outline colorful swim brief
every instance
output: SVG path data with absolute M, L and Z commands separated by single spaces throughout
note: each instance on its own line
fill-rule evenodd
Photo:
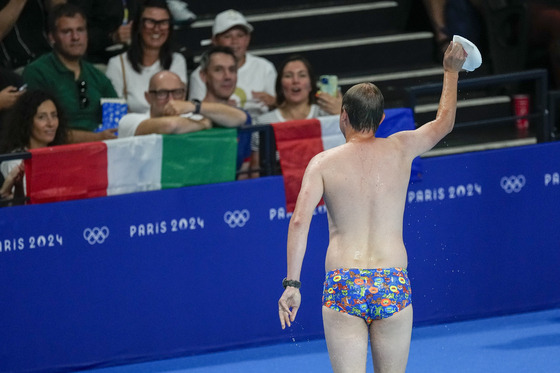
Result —
M 369 269 L 339 269 L 328 272 L 325 280 L 323 294 L 323 305 L 334 310 L 363 318 L 369 326 L 373 320 L 387 318 L 403 309 L 411 303 L 411 288 L 406 269 L 397 267 L 393 268 Z

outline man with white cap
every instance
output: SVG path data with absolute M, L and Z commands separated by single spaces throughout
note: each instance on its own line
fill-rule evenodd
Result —
M 252 117 L 257 117 L 275 105 L 275 82 L 277 73 L 273 64 L 266 59 L 247 53 L 253 27 L 240 12 L 231 9 L 219 13 L 215 18 L 212 33 L 212 44 L 218 46 L 226 46 L 232 48 L 238 61 L 238 77 L 236 89 L 230 99 L 234 101 L 234 105 L 248 111 Z M 206 94 L 206 86 L 203 82 L 200 75 L 200 68 L 196 68 L 190 76 L 189 99 L 203 100 Z

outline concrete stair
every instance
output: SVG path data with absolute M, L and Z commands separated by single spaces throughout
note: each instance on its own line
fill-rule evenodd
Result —
M 376 1 L 333 1 L 305 2 L 289 0 L 280 3 L 263 0 L 252 0 L 233 5 L 227 1 L 193 2 L 188 5 L 199 17 L 187 30 L 178 30 L 182 43 L 192 58 L 190 70 L 195 67 L 211 36 L 211 28 L 215 14 L 230 7 L 240 10 L 254 27 L 250 48 L 251 53 L 265 57 L 276 65 L 291 54 L 302 54 L 309 59 L 317 74 L 337 74 L 343 92 L 356 83 L 370 81 L 378 85 L 384 94 L 387 108 L 405 106 L 407 87 L 441 82 L 443 73 L 441 61 L 437 61 L 433 36 L 421 2 L 410 0 Z M 512 115 L 511 102 L 508 94 L 481 89 L 459 97 L 457 122 L 467 122 Z M 439 95 L 423 98 L 415 109 L 415 119 L 419 125 L 435 118 Z M 483 51 L 483 66 L 473 73 L 462 73 L 461 79 L 469 79 L 492 74 L 492 67 Z

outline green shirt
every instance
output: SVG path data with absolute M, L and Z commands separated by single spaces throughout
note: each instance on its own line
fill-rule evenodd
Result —
M 42 56 L 27 66 L 23 72 L 23 78 L 29 89 L 40 89 L 51 91 L 58 99 L 69 121 L 70 128 L 91 131 L 95 130 L 102 121 L 102 112 L 100 102 L 100 98 L 116 98 L 117 95 L 109 79 L 91 64 L 83 60 L 81 62 L 81 71 L 78 79 L 74 80 L 74 73 L 65 66 L 54 53 L 50 52 Z M 86 90 L 81 94 L 77 84 L 82 81 L 86 81 Z M 80 95 L 87 97 L 88 105 L 80 105 L 81 99 Z

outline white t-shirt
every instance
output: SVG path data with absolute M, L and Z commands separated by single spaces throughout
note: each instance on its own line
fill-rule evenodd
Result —
M 133 113 L 127 114 L 121 118 L 119 122 L 118 131 L 118 137 L 120 138 L 131 137 L 135 135 L 136 130 L 142 121 L 150 118 L 150 112 L 142 113 Z
M 121 61 L 119 56 L 123 56 L 125 71 L 128 111 L 130 113 L 143 113 L 149 110 L 149 105 L 145 98 L 144 93 L 149 89 L 149 81 L 154 74 L 163 70 L 159 60 L 150 66 L 143 66 L 141 73 L 135 72 L 125 53 L 112 57 L 108 62 L 106 73 L 119 97 L 124 98 L 123 89 L 123 75 Z M 185 84 L 188 84 L 187 75 L 186 61 L 182 54 L 177 53 L 173 53 L 172 58 L 172 62 L 169 70 L 178 75 Z
M 237 84 L 235 91 L 231 97 L 236 102 L 236 106 L 245 109 L 254 118 L 259 116 L 268 111 L 268 107 L 261 102 L 254 99 L 251 91 L 264 92 L 276 97 L 275 89 L 275 85 L 277 74 L 275 67 L 271 62 L 263 58 L 247 53 L 245 63 L 238 69 Z M 206 95 L 206 86 L 200 76 L 200 66 L 190 74 L 189 99 L 197 99 L 202 101 Z

